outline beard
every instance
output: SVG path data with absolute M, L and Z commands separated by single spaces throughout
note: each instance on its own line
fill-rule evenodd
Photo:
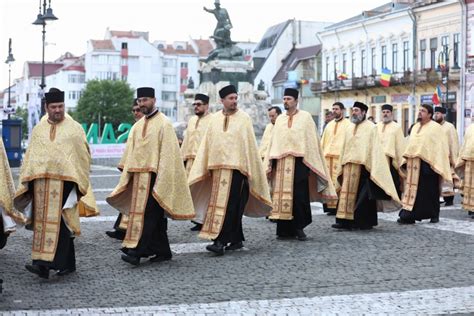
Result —
M 383 117 L 382 119 L 383 123 L 387 124 L 391 122 L 392 122 L 392 118 L 388 117 Z
M 419 116 L 417 119 L 417 122 L 421 122 L 422 120 L 421 116 L 420 118 Z
M 351 122 L 355 124 L 359 124 L 360 123 L 365 119 L 365 115 L 361 114 L 362 115 L 352 115 L 351 118 Z
M 437 116 L 434 120 L 438 123 L 442 123 L 444 119 L 444 118 L 438 116 L 438 118 Z

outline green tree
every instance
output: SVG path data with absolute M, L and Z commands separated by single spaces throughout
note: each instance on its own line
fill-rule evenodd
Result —
M 133 123 L 133 118 L 131 111 L 134 95 L 134 91 L 130 88 L 129 84 L 123 81 L 101 80 L 92 80 L 87 82 L 86 88 L 78 102 L 77 108 L 72 116 L 80 123 L 87 123 L 88 125 L 94 122 L 98 124 L 100 116 L 101 127 L 106 123 L 112 123 L 115 129 L 122 123 Z
M 12 114 L 11 118 L 14 119 L 18 119 L 22 120 L 21 126 L 22 128 L 22 139 L 24 139 L 28 138 L 28 114 L 28 110 L 25 108 L 17 107 L 15 111 L 15 114 Z

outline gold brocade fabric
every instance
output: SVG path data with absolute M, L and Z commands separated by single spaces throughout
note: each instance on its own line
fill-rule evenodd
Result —
M 189 159 L 194 159 L 198 150 L 199 146 L 207 128 L 211 118 L 212 114 L 210 113 L 200 118 L 196 115 L 190 118 L 185 134 L 181 148 L 182 157 L 185 162 Z
M 188 181 L 191 188 L 191 192 L 196 210 L 196 222 L 202 222 L 207 211 L 211 195 L 212 181 L 211 171 L 219 169 L 235 169 L 242 173 L 248 180 L 250 193 L 248 202 L 244 210 L 245 216 L 257 217 L 268 216 L 272 206 L 267 179 L 264 172 L 262 163 L 259 155 L 251 118 L 243 110 L 239 110 L 232 115 L 226 116 L 221 112 L 214 113 L 212 117 L 195 159 Z M 225 118 L 227 118 L 227 130 L 224 132 Z
M 62 211 L 63 181 L 54 179 L 34 179 L 34 211 L 32 260 L 42 260 L 52 262 L 56 252 L 59 235 Z
M 412 211 L 416 199 L 418 188 L 421 164 L 421 158 L 407 158 L 406 169 L 407 175 L 404 187 L 404 191 L 402 197 L 402 208 L 408 211 Z
M 465 210 L 474 211 L 474 124 L 471 124 L 467 129 L 464 136 L 464 140 L 459 155 L 456 165 L 456 172 L 462 180 L 462 184 L 461 186 L 463 194 L 463 207 Z
M 343 166 L 343 181 L 340 193 L 339 202 L 336 215 L 337 218 L 342 219 L 354 220 L 354 214 L 359 184 L 362 165 L 352 163 L 348 163 Z
M 122 216 L 120 222 L 118 226 L 119 229 L 126 230 L 128 226 L 129 220 L 129 216 L 125 215 L 122 214 Z
M 128 248 L 136 248 L 141 237 L 143 230 L 146 206 L 147 204 L 150 187 L 151 174 L 147 172 L 141 173 L 134 173 L 132 181 L 132 196 L 130 210 L 128 217 L 128 224 L 126 228 L 126 234 L 122 244 L 123 247 Z
M 270 215 L 270 219 L 285 220 L 293 220 L 293 189 L 294 183 L 295 161 L 295 157 L 291 156 L 286 156 L 286 157 L 278 160 L 272 186 L 273 190 L 272 198 L 273 202 L 273 209 Z
M 392 158 L 392 166 L 398 171 L 400 170 L 400 166 L 402 161 L 402 156 L 405 150 L 406 146 L 406 140 L 403 133 L 401 126 L 397 123 L 392 121 L 392 122 L 386 124 L 382 122 L 377 123 L 377 128 L 378 134 L 381 144 L 386 156 Z
M 217 238 L 221 231 L 225 218 L 231 185 L 233 170 L 229 169 L 218 169 L 211 171 L 212 175 L 212 186 L 208 209 L 206 213 L 204 222 L 199 235 L 200 238 L 212 240 Z
M 185 169 L 186 171 L 186 175 L 189 176 L 190 172 L 191 172 L 192 166 L 194 163 L 194 158 L 188 158 L 186 161 Z
M 272 123 L 268 123 L 270 124 L 267 124 L 262 137 L 259 147 L 259 153 L 262 160 L 264 159 L 267 152 L 268 148 L 271 138 L 274 125 Z
M 13 199 L 15 195 L 15 189 L 11 172 L 3 142 L 3 138 L 0 138 L 0 208 L 4 209 L 6 214 L 12 218 L 17 222 L 24 223 L 26 219 L 23 214 L 17 211 L 13 206 Z M 0 221 L 2 218 L 0 215 Z
M 321 148 L 319 137 L 316 130 L 316 126 L 310 113 L 298 109 L 298 112 L 291 117 L 285 114 L 278 116 L 274 128 L 268 151 L 263 164 L 267 169 L 267 173 L 271 173 L 272 164 L 272 160 L 278 160 L 290 156 L 303 158 L 303 163 L 310 169 L 309 186 L 310 202 L 336 200 L 337 198 L 336 192 L 329 173 Z M 291 118 L 291 127 L 288 126 Z M 270 175 L 273 179 L 274 174 Z
M 381 189 L 393 199 L 394 203 L 401 204 L 395 187 L 391 175 L 388 162 L 380 143 L 376 126 L 368 120 L 365 120 L 357 125 L 351 123 L 350 127 L 346 131 L 344 144 L 341 159 L 341 164 L 343 167 L 349 163 L 363 165 L 370 175 L 370 179 Z M 338 181 L 342 185 L 345 180 L 343 173 L 343 169 L 338 171 Z
M 123 170 L 118 185 L 106 200 L 112 206 L 117 209 L 123 214 L 128 215 L 131 210 L 131 202 L 134 191 L 132 184 L 134 173 L 153 173 L 157 175 L 151 193 L 155 199 L 170 217 L 174 219 L 191 219 L 195 217 L 193 204 L 186 179 L 186 175 L 176 134 L 171 123 L 165 115 L 160 112 L 150 118 L 143 118 L 134 124 L 130 132 L 123 160 Z
M 441 176 L 444 180 L 452 184 L 452 178 L 449 160 L 449 151 L 448 140 L 440 125 L 432 120 L 423 125 L 416 123 L 413 127 L 410 135 L 408 139 L 408 143 L 405 151 L 403 155 L 402 166 L 405 164 L 408 158 L 419 158 L 421 159 L 430 165 L 431 169 Z
M 340 165 L 340 158 L 344 142 L 345 132 L 346 130 L 351 124 L 349 120 L 345 118 L 343 118 L 338 121 L 334 120 L 330 121 L 324 130 L 321 140 L 321 146 L 330 175 L 332 181 L 335 187 L 337 192 L 339 193 L 340 187 L 337 181 L 338 171 L 342 168 Z M 327 201 L 327 207 L 334 209 L 337 207 L 337 200 L 333 200 L 331 201 Z
M 454 168 L 458 159 L 459 151 L 459 144 L 458 135 L 454 126 L 451 122 L 444 121 L 441 125 L 442 130 L 445 132 L 448 138 L 449 152 L 449 158 L 451 169 L 451 173 L 453 181 L 452 183 L 446 182 L 448 181 L 443 181 L 441 185 L 441 194 L 443 197 L 456 195 L 454 189 L 460 187 L 460 180 L 455 172 Z
M 77 210 L 81 216 L 95 216 L 99 214 L 95 199 L 89 179 L 89 175 L 91 159 L 89 149 L 84 131 L 81 125 L 75 121 L 67 114 L 64 120 L 57 124 L 51 124 L 47 119 L 43 119 L 34 127 L 29 145 L 23 160 L 20 173 L 20 183 L 14 199 L 14 206 L 19 210 L 23 212 L 32 199 L 32 193 L 28 191 L 30 181 L 37 179 L 53 179 L 73 182 L 77 185 L 79 198 Z M 54 138 L 51 138 L 51 131 L 54 130 Z

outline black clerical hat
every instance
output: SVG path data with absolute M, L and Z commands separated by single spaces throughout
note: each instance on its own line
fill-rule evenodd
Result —
M 439 112 L 443 114 L 446 114 L 447 113 L 447 109 L 443 107 L 438 107 L 438 106 L 434 108 L 434 112 Z
M 385 104 L 383 105 L 382 106 L 382 110 L 389 110 L 393 112 L 393 106 L 389 104 Z
M 363 111 L 367 112 L 368 108 L 368 106 L 361 102 L 357 101 L 356 100 L 353 106 L 354 107 L 360 108 Z
M 296 99 L 298 99 L 299 93 L 299 91 L 295 89 L 291 88 L 286 88 L 284 92 L 284 96 L 290 96 Z
M 50 91 L 50 92 L 45 93 L 45 100 L 46 104 L 64 102 L 64 91 L 60 91 L 60 90 L 55 88 L 51 88 Z
M 199 93 L 195 95 L 195 100 L 199 100 L 202 101 L 207 104 L 209 101 L 209 96 L 208 96 L 204 94 Z
M 149 87 L 142 87 L 137 89 L 137 98 L 148 97 L 154 98 L 155 96 L 155 91 L 153 88 Z
M 234 85 L 230 85 L 223 87 L 220 91 L 219 89 L 219 94 L 220 98 L 224 98 L 228 95 L 233 93 L 237 93 L 237 91 Z

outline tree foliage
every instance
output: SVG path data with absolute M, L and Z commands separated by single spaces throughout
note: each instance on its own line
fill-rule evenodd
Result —
M 98 123 L 100 115 L 101 126 L 105 123 L 112 123 L 115 129 L 121 123 L 133 123 L 133 118 L 131 111 L 134 95 L 134 91 L 130 88 L 129 84 L 123 81 L 101 80 L 92 80 L 87 82 L 86 88 L 78 102 L 77 109 L 72 115 L 78 122 L 90 124 L 94 122 Z

